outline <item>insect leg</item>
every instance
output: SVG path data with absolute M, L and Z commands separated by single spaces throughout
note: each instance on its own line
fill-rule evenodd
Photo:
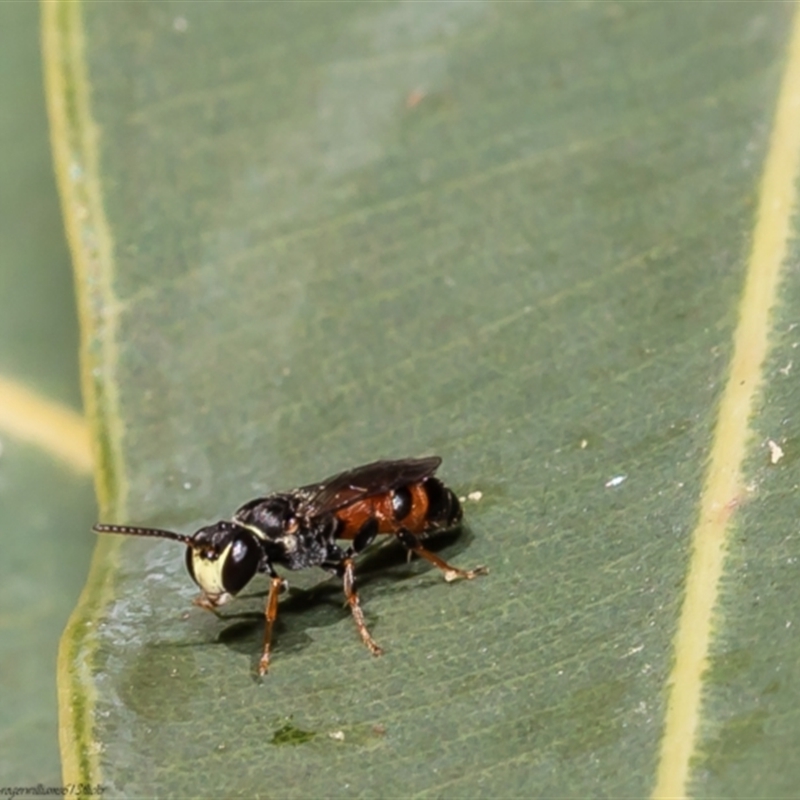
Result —
M 369 546 L 375 539 L 378 534 L 379 525 L 378 520 L 374 518 L 370 518 L 361 528 L 355 536 L 352 544 L 346 553 L 346 557 L 350 557 L 361 552 Z
M 279 594 L 285 585 L 285 581 L 277 575 L 272 575 L 271 580 L 269 593 L 265 610 L 265 628 L 261 658 L 260 658 L 258 671 L 261 676 L 265 675 L 269 669 L 272 632 L 274 623 L 277 617 Z
M 479 566 L 471 570 L 464 570 L 454 567 L 422 546 L 419 537 L 406 529 L 400 529 L 397 533 L 398 538 L 407 549 L 424 558 L 442 570 L 446 581 L 451 582 L 459 578 L 471 579 L 489 572 L 485 566 Z
M 217 609 L 218 603 L 214 598 L 210 597 L 204 593 L 202 593 L 197 597 L 193 599 L 193 604 L 214 614 L 219 620 L 224 618 L 221 613 Z
M 363 613 L 355 587 L 354 566 L 352 559 L 348 557 L 341 564 L 340 569 L 343 580 L 344 591 L 356 625 L 362 640 L 373 655 L 377 656 L 382 655 L 383 651 L 373 639 L 367 629 Z

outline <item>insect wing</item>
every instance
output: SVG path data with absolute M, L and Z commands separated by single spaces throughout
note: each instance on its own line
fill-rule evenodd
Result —
M 390 461 L 378 461 L 337 474 L 317 484 L 312 484 L 297 491 L 307 494 L 309 498 L 303 508 L 303 513 L 310 516 L 332 512 L 351 504 L 363 498 L 386 492 L 402 486 L 418 482 L 434 474 L 441 463 L 441 459 L 438 455 L 425 458 Z

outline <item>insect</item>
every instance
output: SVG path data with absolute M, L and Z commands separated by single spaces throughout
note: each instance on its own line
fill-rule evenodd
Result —
M 410 553 L 423 557 L 443 571 L 446 580 L 471 579 L 488 572 L 483 565 L 470 570 L 455 568 L 424 547 L 421 540 L 428 534 L 454 528 L 463 517 L 458 497 L 433 475 L 442 462 L 438 456 L 428 458 L 378 461 L 329 477 L 321 482 L 255 499 L 241 506 L 231 518 L 202 528 L 190 536 L 161 529 L 100 524 L 93 527 L 96 532 L 158 537 L 186 544 L 186 567 L 202 593 L 194 603 L 213 612 L 236 596 L 258 572 L 267 575 L 271 581 L 265 608 L 265 629 L 258 671 L 263 676 L 269 669 L 273 626 L 277 617 L 279 594 L 288 584 L 276 571 L 277 565 L 294 571 L 316 565 L 342 578 L 345 596 L 361 639 L 374 656 L 383 652 L 367 629 L 355 582 L 354 558 L 382 534 L 395 535 Z

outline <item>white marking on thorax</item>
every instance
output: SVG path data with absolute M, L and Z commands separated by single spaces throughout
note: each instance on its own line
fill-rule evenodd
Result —
M 237 524 L 253 533 L 257 538 L 263 541 L 267 539 L 266 535 L 261 529 L 254 525 L 250 525 L 242 522 L 237 521 Z

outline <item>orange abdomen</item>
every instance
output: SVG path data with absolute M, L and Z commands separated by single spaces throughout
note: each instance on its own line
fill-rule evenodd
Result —
M 429 496 L 421 482 L 405 486 L 401 491 L 406 491 L 410 494 L 409 502 L 404 503 L 406 513 L 399 519 L 393 492 L 386 492 L 360 500 L 338 510 L 336 515 L 343 527 L 336 535 L 339 539 L 353 539 L 359 532 L 365 523 L 374 518 L 378 521 L 378 532 L 382 534 L 392 534 L 403 528 L 415 533 L 423 533 L 428 527 Z

